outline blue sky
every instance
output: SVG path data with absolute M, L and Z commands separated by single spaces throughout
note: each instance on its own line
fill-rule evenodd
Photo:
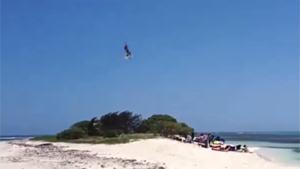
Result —
M 1 14 L 1 134 L 52 134 L 68 127 L 74 122 L 114 111 L 130 110 L 146 117 L 154 113 L 168 113 L 189 124 L 199 131 L 258 131 L 299 130 L 299 0 L 293 0 L 231 0 L 193 1 L 162 0 L 158 1 L 118 0 L 26 0 L 1 0 Z M 130 61 L 124 60 L 123 44 L 126 40 L 134 55 L 134 59 Z

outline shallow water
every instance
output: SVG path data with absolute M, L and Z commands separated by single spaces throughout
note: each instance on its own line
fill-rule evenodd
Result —
M 286 131 L 284 132 L 218 132 L 213 134 L 220 136 L 225 139 L 227 144 L 236 144 L 234 145 L 242 144 L 246 144 L 251 148 L 260 156 L 265 159 L 280 163 L 284 163 L 286 165 L 295 165 L 300 166 L 300 131 Z
M 272 143 L 268 142 L 252 141 L 228 141 L 225 143 L 229 144 L 233 144 L 236 145 L 240 144 L 245 145 L 243 144 L 248 145 L 250 149 L 254 149 L 254 152 L 263 157 L 264 159 L 269 160 L 287 165 L 296 166 L 300 166 L 300 152 L 299 154 L 300 144 L 298 143 Z

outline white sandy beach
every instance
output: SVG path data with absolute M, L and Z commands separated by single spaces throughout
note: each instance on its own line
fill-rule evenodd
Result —
M 7 169 L 91 169 L 101 168 L 112 169 L 179 169 L 269 169 L 300 169 L 300 167 L 285 166 L 279 163 L 264 159 L 253 153 L 222 152 L 218 152 L 202 148 L 196 145 L 183 143 L 167 139 L 160 138 L 156 139 L 143 140 L 124 144 L 111 145 L 97 144 L 82 144 L 60 143 L 52 143 L 52 145 L 36 146 L 46 142 L 26 141 L 0 142 L 0 168 Z

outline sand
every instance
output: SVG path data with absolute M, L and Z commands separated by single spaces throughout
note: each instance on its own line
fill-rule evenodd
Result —
M 45 142 L 35 141 L 22 141 L 0 142 L 0 168 L 11 169 L 94 169 L 98 168 L 111 169 L 201 169 L 288 169 L 300 169 L 300 167 L 292 166 L 286 166 L 282 164 L 264 159 L 254 153 L 220 152 L 214 151 L 200 147 L 196 145 L 184 143 L 168 139 L 160 138 L 154 139 L 142 140 L 130 143 L 113 145 L 95 144 L 85 144 L 57 143 L 45 144 Z

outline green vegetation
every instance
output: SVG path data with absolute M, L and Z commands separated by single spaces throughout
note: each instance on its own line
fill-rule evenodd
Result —
M 82 120 L 84 121 L 80 121 L 78 122 L 73 124 L 70 128 L 75 128 L 76 127 L 82 130 L 86 133 L 88 132 L 88 128 L 90 121 L 86 120 Z
M 98 136 L 83 138 L 74 140 L 70 140 L 71 142 L 76 143 L 86 143 L 97 144 L 101 143 L 106 144 L 111 144 L 126 143 L 142 139 L 148 139 L 158 137 L 157 135 L 149 133 L 147 134 L 138 133 L 140 134 L 122 134 L 118 136 L 114 137 L 106 137 Z
M 174 117 L 167 115 L 154 115 L 148 118 L 149 119 L 144 120 L 140 126 L 139 131 L 144 132 L 157 133 L 163 136 L 174 135 L 172 134 L 177 134 L 185 136 L 192 133 L 193 132 L 193 128 L 191 128 L 187 125 L 184 123 L 178 123 L 176 119 Z
M 41 136 L 33 138 L 32 140 L 39 140 L 51 142 L 61 142 L 80 143 L 99 144 L 113 144 L 126 143 L 142 139 L 148 139 L 157 137 L 159 136 L 154 134 L 148 133 L 144 133 L 146 134 L 140 133 L 136 133 L 138 134 L 122 134 L 116 137 L 110 137 L 94 136 L 90 136 L 78 139 L 56 139 L 58 138 L 54 135 L 50 136 Z
M 56 142 L 58 141 L 56 136 L 54 135 L 45 135 L 43 136 L 38 136 L 31 139 L 32 140 L 41 141 Z
M 82 129 L 78 127 L 72 127 L 70 128 L 65 130 L 57 134 L 57 136 L 56 136 L 58 140 L 61 139 L 77 139 L 82 138 L 87 136 L 87 132 L 86 132 Z
M 59 133 L 55 136 L 47 136 L 37 137 L 33 140 L 42 140 L 55 142 L 56 141 L 60 141 L 78 143 L 105 143 L 107 144 L 124 143 L 136 140 L 141 139 L 153 138 L 157 136 L 167 136 L 177 134 L 184 136 L 193 133 L 193 128 L 189 127 L 187 124 L 179 122 L 173 117 L 169 115 L 163 114 L 159 114 L 153 115 L 147 119 L 143 120 L 141 116 L 128 111 L 121 112 L 114 112 L 106 114 L 100 117 L 99 118 L 95 117 L 90 120 L 79 121 L 72 125 L 67 129 Z

